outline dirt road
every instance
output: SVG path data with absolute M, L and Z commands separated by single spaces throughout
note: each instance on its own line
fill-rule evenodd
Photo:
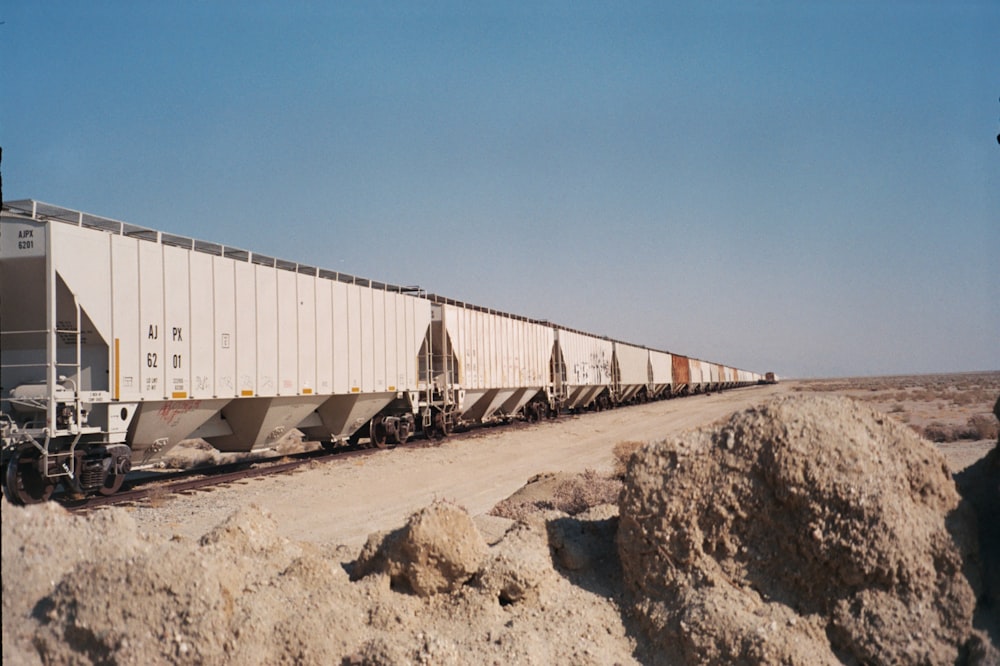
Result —
M 472 435 L 429 446 L 418 443 L 359 459 L 322 464 L 291 476 L 264 478 L 199 494 L 172 498 L 159 508 L 140 507 L 131 511 L 143 532 L 198 538 L 240 506 L 253 503 L 271 512 L 283 536 L 296 540 L 360 547 L 371 532 L 401 526 L 409 515 L 438 498 L 451 500 L 465 507 L 471 515 L 481 515 L 522 486 L 533 475 L 548 471 L 579 472 L 588 469 L 611 470 L 613 445 L 624 440 L 650 441 L 706 424 L 788 390 L 787 385 L 755 387 L 576 416 L 515 428 L 484 429 Z

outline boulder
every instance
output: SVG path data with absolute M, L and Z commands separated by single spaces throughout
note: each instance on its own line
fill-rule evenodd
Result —
M 373 573 L 386 573 L 390 578 L 394 588 L 421 596 L 427 596 L 457 590 L 477 572 L 488 550 L 488 546 L 465 509 L 451 503 L 439 501 L 412 515 L 405 526 L 395 531 L 371 535 L 353 567 L 352 579 L 356 580 Z

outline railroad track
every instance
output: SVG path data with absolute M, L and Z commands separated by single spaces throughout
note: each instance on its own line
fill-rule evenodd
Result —
M 256 459 L 154 475 L 140 480 L 127 481 L 124 487 L 112 495 L 89 495 L 83 498 L 75 498 L 65 493 L 54 495 L 52 499 L 71 512 L 84 513 L 103 507 L 134 504 L 171 495 L 191 493 L 254 478 L 291 473 L 304 466 L 326 462 L 348 460 L 361 456 L 373 455 L 385 449 L 349 446 L 332 451 L 322 449 L 295 454 L 278 459 Z M 476 436 L 478 430 L 470 430 L 451 435 L 451 439 L 463 439 Z M 432 446 L 437 443 L 433 440 L 418 440 L 408 445 Z
M 286 456 L 278 460 L 272 459 L 247 460 L 208 467 L 200 467 L 182 471 L 157 474 L 144 479 L 127 481 L 122 489 L 110 496 L 92 495 L 82 498 L 74 498 L 66 494 L 56 494 L 51 498 L 73 513 L 86 513 L 97 508 L 120 505 L 130 505 L 172 495 L 202 491 L 253 478 L 291 473 L 306 465 L 335 461 L 349 460 L 359 456 L 373 455 L 386 449 L 374 447 L 348 446 L 334 450 L 321 449 Z M 497 424 L 481 424 L 470 427 L 464 427 L 449 434 L 448 439 L 452 441 L 473 440 L 488 435 Z M 419 435 L 403 446 L 434 446 L 440 443 L 439 439 Z M 506 429 L 530 428 L 537 424 L 517 420 L 501 425 Z M 566 420 L 586 415 L 582 413 L 562 415 L 558 418 Z
M 244 461 L 217 466 L 155 476 L 134 482 L 111 496 L 94 495 L 79 499 L 65 495 L 52 497 L 70 512 L 83 513 L 102 507 L 137 503 L 160 497 L 206 490 L 244 480 L 272 475 L 289 474 L 304 466 L 334 460 L 345 460 L 361 455 L 369 455 L 378 451 L 371 449 L 349 449 L 341 451 L 331 452 L 322 451 L 296 454 L 294 459 Z

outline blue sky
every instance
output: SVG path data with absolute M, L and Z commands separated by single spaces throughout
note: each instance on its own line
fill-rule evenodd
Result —
M 417 284 L 430 292 L 761 372 L 820 377 L 1000 369 L 1000 32 L 1000 2 L 634 2 L 8 2 L 0 3 L 0 140 L 5 200 L 29 198 L 397 284 Z

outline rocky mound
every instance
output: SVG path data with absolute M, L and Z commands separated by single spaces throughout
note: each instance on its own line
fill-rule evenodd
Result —
M 970 639 L 976 596 L 963 570 L 976 558 L 974 518 L 960 507 L 960 499 L 940 453 L 910 430 L 857 403 L 841 398 L 789 398 L 737 414 L 721 427 L 706 429 L 642 449 L 632 458 L 620 504 L 620 524 L 617 540 L 625 579 L 647 635 L 672 663 L 956 663 Z
M 424 596 L 457 590 L 477 572 L 487 550 L 487 544 L 466 511 L 451 503 L 439 501 L 411 516 L 404 527 L 389 533 L 371 535 L 353 568 L 352 579 L 356 580 L 373 573 L 387 573 L 395 588 Z
M 550 550 L 546 524 L 559 520 L 559 547 L 574 553 L 578 576 L 594 575 L 601 558 L 579 554 L 587 538 L 602 532 L 606 551 L 610 538 L 605 514 L 595 515 L 593 523 L 558 512 L 524 523 L 510 523 L 497 542 L 488 548 L 465 511 L 441 501 L 413 515 L 385 548 L 371 548 L 385 564 L 350 582 L 347 571 L 358 569 L 349 549 L 296 542 L 280 537 L 271 515 L 249 504 L 197 541 L 180 538 L 154 543 L 135 537 L 135 525 L 124 509 L 103 510 L 87 518 L 74 517 L 58 506 L 12 507 L 2 499 L 3 580 L 3 664 L 148 664 L 152 663 L 293 664 L 634 663 L 635 642 L 629 636 L 618 607 L 603 588 L 588 590 L 560 575 Z M 371 538 L 371 544 L 387 542 L 382 535 Z
M 69 521 L 65 509 L 50 503 L 23 508 L 12 507 L 5 499 L 0 501 L 2 529 L 2 570 L 3 664 L 41 663 L 33 652 L 21 653 L 16 646 L 31 643 L 34 633 L 34 623 L 15 621 L 29 616 L 37 610 L 44 613 L 50 605 L 44 601 L 55 589 L 57 584 L 79 564 L 91 559 L 134 558 L 148 551 L 151 545 L 137 537 L 135 522 L 125 512 L 103 512 Z

